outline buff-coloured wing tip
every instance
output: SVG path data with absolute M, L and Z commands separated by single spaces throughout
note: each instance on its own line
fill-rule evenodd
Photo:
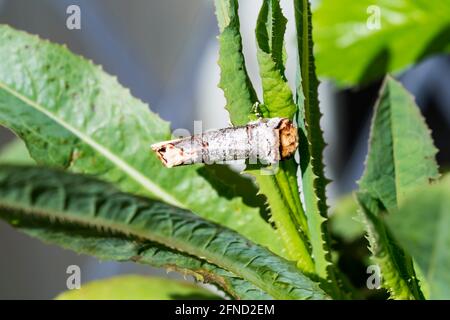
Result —
M 183 164 L 184 162 L 183 150 L 174 146 L 173 142 L 174 140 L 169 141 L 165 141 L 161 142 L 151 145 L 151 149 L 155 152 L 157 156 L 165 167 L 170 168 Z

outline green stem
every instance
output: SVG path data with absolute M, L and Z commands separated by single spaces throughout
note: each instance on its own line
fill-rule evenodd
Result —
M 306 211 L 315 266 L 317 275 L 323 279 L 327 279 L 334 292 L 335 297 L 343 296 L 338 285 L 338 279 L 332 266 L 331 261 L 328 229 L 327 224 L 327 209 L 325 189 L 328 182 L 324 174 L 324 168 L 322 160 L 325 144 L 320 124 L 321 113 L 319 108 L 318 89 L 319 82 L 315 72 L 315 64 L 313 52 L 312 25 L 310 4 L 308 0 L 293 0 L 294 4 L 297 35 L 298 54 L 300 75 L 297 87 L 297 103 L 299 110 L 298 118 L 299 132 L 303 141 L 300 147 L 300 163 Z
M 293 218 L 299 226 L 301 230 L 305 235 L 308 240 L 309 238 L 309 230 L 307 221 L 303 206 L 300 199 L 299 192 L 297 172 L 297 166 L 294 159 L 290 159 L 286 161 L 280 162 L 279 175 L 276 175 L 277 181 L 289 205 L 292 212 L 294 213 Z
M 288 257 L 296 261 L 299 269 L 306 273 L 313 274 L 315 267 L 310 253 L 308 240 L 299 229 L 299 227 L 294 217 L 294 213 L 289 205 L 290 190 L 288 186 L 284 169 L 280 167 L 275 175 L 261 175 L 258 171 L 255 175 L 261 191 L 267 198 L 270 205 L 271 213 L 271 220 L 275 223 L 277 230 L 286 249 Z

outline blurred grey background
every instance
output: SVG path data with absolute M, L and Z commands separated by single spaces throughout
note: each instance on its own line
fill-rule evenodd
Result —
M 227 113 L 222 109 L 225 103 L 222 92 L 217 88 L 219 75 L 216 37 L 218 33 L 212 0 L 0 0 L 0 23 L 5 23 L 59 43 L 65 43 L 73 51 L 86 57 L 103 66 L 106 71 L 117 76 L 123 85 L 130 88 L 133 94 L 148 103 L 152 109 L 165 119 L 171 121 L 173 129 L 182 128 L 192 131 L 194 120 L 203 120 L 203 130 L 227 125 Z M 0 299 L 50 299 L 66 289 L 66 268 L 73 264 L 81 266 L 82 283 L 122 273 L 165 274 L 165 271 L 128 263 L 100 262 L 93 258 L 78 255 L 53 246 L 48 246 L 15 231 L 0 220 Z M 334 180 L 328 190 L 331 204 L 337 196 L 352 190 L 363 169 L 363 162 L 367 149 L 368 123 L 379 84 L 357 90 L 336 91 L 331 83 L 323 82 L 320 88 L 321 107 L 325 115 L 322 123 L 329 146 L 326 150 L 327 176 Z M 450 125 L 449 94 L 450 60 L 448 56 L 430 58 L 402 75 L 400 79 L 415 96 L 435 134 L 435 139 L 441 151 L 440 162 L 444 165 L 449 163 L 450 151 L 448 139 Z M 253 35 L 257 14 L 262 0 L 241 0 L 241 26 L 250 76 L 255 84 L 259 83 Z M 70 30 L 66 28 L 67 6 L 77 4 L 81 9 L 81 30 Z M 287 77 L 292 85 L 295 76 L 295 55 L 291 53 L 288 57 Z M 289 22 L 286 39 L 289 52 L 294 46 L 293 25 Z M 4 129 L 0 129 L 0 145 L 12 139 L 13 135 Z M 285 16 L 292 17 L 291 1 L 282 0 Z M 260 86 L 256 85 L 257 93 L 261 91 Z

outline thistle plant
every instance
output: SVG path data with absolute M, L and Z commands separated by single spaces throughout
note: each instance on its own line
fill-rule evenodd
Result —
M 5 164 L 0 165 L 0 217 L 18 230 L 45 242 L 104 260 L 127 261 L 178 271 L 215 286 L 232 299 L 344 299 L 361 297 L 335 262 L 331 240 L 326 193 L 327 179 L 324 173 L 323 151 L 326 146 L 321 125 L 310 3 L 306 0 L 294 0 L 298 79 L 293 93 L 285 75 L 285 33 L 287 21 L 278 0 L 263 0 L 256 26 L 257 59 L 262 83 L 262 97 L 258 96 L 247 73 L 241 35 L 237 0 L 215 0 L 219 31 L 221 80 L 219 85 L 226 98 L 226 105 L 233 127 L 246 126 L 261 117 L 265 119 L 282 118 L 294 124 L 298 141 L 298 156 L 280 160 L 273 175 L 261 173 L 271 164 L 247 164 L 242 175 L 224 165 L 196 164 L 166 169 L 149 146 L 173 139 L 169 125 L 98 66 L 72 53 L 66 48 L 4 25 L 0 26 L 0 124 L 10 129 L 23 141 L 33 161 L 29 165 Z M 374 264 L 381 269 L 381 285 L 394 299 L 450 298 L 450 257 L 447 248 L 450 243 L 449 178 L 440 176 L 435 159 L 436 151 L 430 133 L 411 95 L 392 76 L 386 76 L 374 109 L 366 168 L 355 196 L 360 206 L 359 217 L 363 221 Z M 96 285 L 119 293 L 124 282 L 111 280 Z M 212 296 L 203 289 L 192 287 L 190 291 Z M 127 283 L 143 281 L 132 276 Z M 241 187 L 249 184 L 253 187 L 244 191 Z M 255 190 L 261 195 L 257 204 Z

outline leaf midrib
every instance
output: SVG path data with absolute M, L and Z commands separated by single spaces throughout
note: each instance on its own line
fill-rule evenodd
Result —
M 6 91 L 32 108 L 43 114 L 62 126 L 87 144 L 123 171 L 135 181 L 161 200 L 173 205 L 182 208 L 187 208 L 174 197 L 168 193 L 158 185 L 154 183 L 128 163 L 115 154 L 110 150 L 101 145 L 90 137 L 71 125 L 61 118 L 47 110 L 45 107 L 27 97 L 19 92 L 15 89 L 0 81 L 0 88 Z
M 120 224 L 112 223 L 108 220 L 103 219 L 98 217 L 86 219 L 79 215 L 68 212 L 62 214 L 57 211 L 49 209 L 40 209 L 19 204 L 0 198 L 0 209 L 22 212 L 21 216 L 29 215 L 38 217 L 44 219 L 52 219 L 66 225 L 71 223 L 76 224 L 97 230 L 99 234 L 102 234 L 101 229 L 106 227 L 109 231 L 118 233 L 127 236 L 133 236 L 145 240 L 158 243 L 174 250 L 192 255 L 213 264 L 230 271 L 255 285 L 272 296 L 279 299 L 292 299 L 289 293 L 285 294 L 281 291 L 271 286 L 273 283 L 268 283 L 260 279 L 259 275 L 254 272 L 248 272 L 248 268 L 243 268 L 240 266 L 234 266 L 233 261 L 228 259 L 224 256 L 216 256 L 208 251 L 198 249 L 185 241 L 178 241 L 171 237 L 165 237 L 142 231 Z M 305 291 L 310 291 L 305 288 L 300 288 Z
M 399 178 L 397 173 L 397 169 L 398 165 L 396 153 L 397 147 L 396 138 L 395 140 L 396 135 L 394 133 L 394 122 L 392 118 L 393 118 L 393 110 L 392 110 L 395 104 L 392 101 L 392 95 L 391 88 L 389 83 L 386 83 L 387 86 L 389 86 L 387 90 L 389 105 L 390 103 L 391 108 L 389 108 L 389 125 L 392 143 L 392 157 L 394 166 L 393 171 L 394 176 L 395 192 L 395 200 L 397 207 L 398 205 L 398 197 L 399 183 L 400 185 Z

